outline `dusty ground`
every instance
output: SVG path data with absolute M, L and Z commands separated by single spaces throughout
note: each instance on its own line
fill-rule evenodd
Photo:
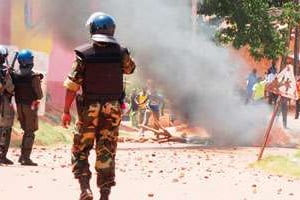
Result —
M 259 148 L 217 148 L 169 143 L 160 144 L 154 143 L 120 143 L 117 156 L 117 167 L 116 171 L 117 185 L 112 191 L 111 200 L 197 200 L 201 199 L 216 200 L 300 200 L 300 179 L 269 174 L 249 167 L 250 164 L 256 161 Z M 78 199 L 79 193 L 79 185 L 72 175 L 70 163 L 70 146 L 65 146 L 58 148 L 36 147 L 31 158 L 39 163 L 39 167 L 28 167 L 20 166 L 17 162 L 19 155 L 19 149 L 11 148 L 8 155 L 16 164 L 12 166 L 0 166 L 0 200 L 17 200 L 21 199 L 42 200 L 71 200 Z M 276 118 L 271 137 L 275 145 L 283 143 L 283 146 L 294 146 L 300 144 L 300 119 L 296 120 L 289 116 L 288 121 L 288 130 L 281 129 L 281 118 Z M 267 148 L 264 156 L 270 155 L 293 155 L 298 149 L 276 148 Z M 93 168 L 92 189 L 95 195 L 95 199 L 100 199 L 96 185 L 95 174 Z M 92 164 L 95 159 L 93 152 L 90 159 Z M 283 130 L 285 134 L 281 134 Z
M 111 198 L 113 200 L 196 200 L 202 199 L 217 200 L 279 200 L 300 199 L 300 180 L 269 174 L 248 167 L 250 163 L 256 162 L 258 148 L 235 148 L 219 149 L 179 144 L 143 144 L 121 143 L 118 150 L 116 175 L 117 179 L 117 186 L 113 188 Z M 0 166 L 0 200 L 8 200 L 29 199 L 33 200 L 64 199 L 69 200 L 78 199 L 79 189 L 77 182 L 73 179 L 70 168 L 70 159 L 69 146 L 54 149 L 48 148 L 38 148 L 34 150 L 33 159 L 39 163 L 39 167 L 24 167 L 17 164 L 10 166 Z M 297 149 L 290 149 L 268 148 L 264 155 L 273 154 L 293 154 Z M 16 162 L 19 155 L 19 149 L 11 149 L 8 156 Z M 99 197 L 95 182 L 95 176 L 92 177 L 92 188 L 97 200 Z M 91 154 L 91 162 L 96 157 Z

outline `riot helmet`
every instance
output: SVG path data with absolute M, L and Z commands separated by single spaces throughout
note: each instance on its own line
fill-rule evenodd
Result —
M 26 49 L 22 50 L 21 50 L 18 55 L 17 59 L 19 63 L 21 68 L 24 68 L 33 67 L 33 57 L 34 59 L 32 52 L 30 50 Z
M 116 43 L 116 40 L 113 38 L 115 30 L 116 24 L 115 26 L 115 21 L 112 16 L 102 12 L 95 12 L 89 17 L 85 25 L 89 27 L 89 31 L 91 35 L 91 39 L 96 42 L 101 42 Z
M 1 45 L 0 46 L 0 64 L 3 64 L 4 63 L 6 58 L 8 55 L 8 50 L 5 46 Z

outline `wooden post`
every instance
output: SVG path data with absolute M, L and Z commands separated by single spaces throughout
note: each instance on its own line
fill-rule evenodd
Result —
M 300 24 L 298 23 L 295 28 L 295 33 L 294 50 L 294 73 L 297 77 L 298 76 L 300 71 L 299 70 L 299 34 Z M 299 0 L 294 0 L 295 5 L 296 4 L 299 4 Z
M 264 142 L 262 146 L 258 157 L 258 161 L 260 161 L 263 155 L 263 153 L 268 141 L 272 127 L 277 113 L 280 105 L 282 101 L 282 97 L 279 95 L 278 99 L 276 103 L 272 114 L 271 119 L 269 122 L 265 135 L 264 140 Z
M 296 76 L 299 75 L 299 71 L 300 73 L 299 68 L 299 40 L 300 42 L 299 35 L 299 30 L 300 28 L 298 24 L 295 28 L 295 35 L 294 50 L 294 72 Z

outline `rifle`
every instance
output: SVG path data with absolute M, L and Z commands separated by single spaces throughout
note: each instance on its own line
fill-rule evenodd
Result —
M 5 60 L 7 66 L 6 70 L 7 68 L 6 72 L 6 75 L 13 71 L 14 70 L 14 66 L 16 61 L 19 54 L 19 52 L 18 51 L 14 51 L 14 56 L 12 62 L 12 64 L 10 65 L 7 58 Z
M 14 68 L 14 66 L 16 61 L 19 54 L 19 52 L 17 51 L 15 51 L 14 56 L 12 62 L 13 63 L 9 66 L 8 64 L 8 66 L 12 71 Z

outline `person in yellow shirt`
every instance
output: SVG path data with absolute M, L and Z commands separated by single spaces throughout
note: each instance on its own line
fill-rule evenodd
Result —
M 146 110 L 148 104 L 149 98 L 148 99 L 147 89 L 145 88 L 143 88 L 141 92 L 136 96 L 135 101 L 138 106 L 138 124 L 141 124 L 143 121 Z
M 252 97 L 255 102 L 260 101 L 264 99 L 265 95 L 265 91 L 266 81 L 260 77 L 259 76 L 258 81 L 255 85 L 254 83 L 253 90 L 253 97 Z

